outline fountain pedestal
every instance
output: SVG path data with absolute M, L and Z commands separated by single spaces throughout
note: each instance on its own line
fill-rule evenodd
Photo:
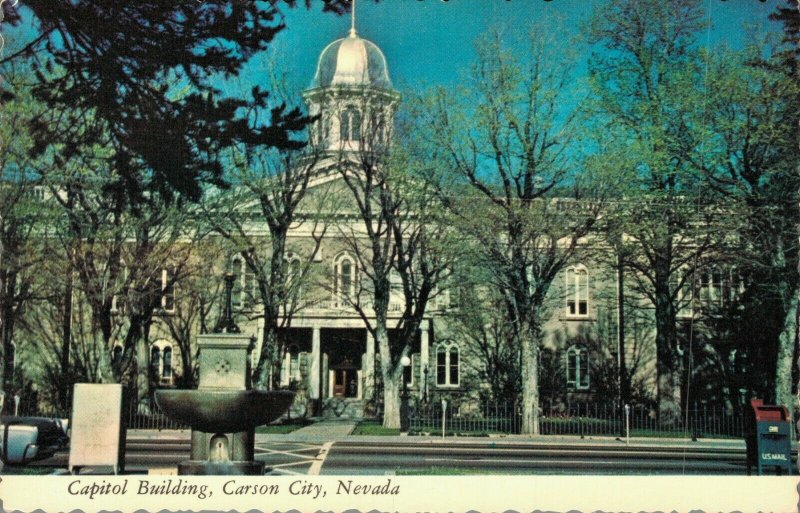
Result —
M 232 316 L 232 294 L 234 275 L 228 272 L 225 277 L 225 301 L 223 313 L 213 333 L 198 336 L 199 359 L 198 364 L 199 379 L 197 390 L 158 390 L 155 395 L 156 401 L 165 414 L 191 426 L 191 459 L 178 465 L 178 475 L 264 475 L 264 463 L 254 461 L 254 430 L 256 426 L 268 423 L 280 417 L 290 406 L 294 396 L 294 392 L 250 390 L 250 353 L 254 342 L 248 337 L 242 335 Z
M 265 463 L 254 461 L 254 430 L 256 426 L 268 423 L 282 415 L 291 404 L 294 394 L 287 391 L 263 391 L 250 389 L 250 352 L 252 344 L 249 337 L 236 334 L 210 334 L 198 336 L 199 356 L 199 381 L 197 390 L 160 390 L 156 392 L 156 399 L 164 414 L 191 425 L 191 459 L 178 465 L 178 475 L 264 475 Z

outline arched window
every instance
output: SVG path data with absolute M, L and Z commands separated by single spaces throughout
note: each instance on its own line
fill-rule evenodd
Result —
M 386 116 L 381 112 L 373 113 L 371 116 L 371 122 L 372 126 L 370 127 L 371 131 L 374 135 L 374 142 L 380 145 L 385 144 L 389 141 L 387 136 L 388 130 L 386 124 Z
M 334 291 L 336 300 L 342 304 L 346 303 L 344 300 L 355 296 L 357 280 L 357 269 L 354 259 L 345 253 L 337 257 L 334 263 Z
M 436 377 L 437 386 L 458 386 L 460 382 L 460 358 L 458 345 L 453 344 L 446 344 L 437 346 L 436 355 L 437 362 Z
M 300 282 L 302 275 L 302 263 L 299 257 L 293 253 L 289 253 L 285 258 L 286 272 L 286 280 L 287 288 L 296 296 L 301 295 Z
M 342 113 L 340 117 L 340 139 L 342 142 L 353 141 L 355 142 L 360 141 L 361 129 L 361 114 L 357 109 L 351 106 L 346 108 Z
M 165 340 L 160 340 L 153 343 L 150 350 L 150 366 L 153 378 L 160 383 L 167 384 L 171 383 L 173 373 L 172 364 L 172 346 L 170 342 Z
M 566 270 L 566 307 L 567 315 L 572 316 L 588 316 L 589 309 L 588 306 L 589 296 L 588 273 L 587 269 L 583 266 L 576 266 Z
M 151 348 L 150 359 L 150 363 L 151 371 L 152 375 L 156 378 L 160 378 L 160 368 L 162 363 L 161 356 L 161 351 L 159 346 L 153 345 Z
M 172 350 L 171 346 L 166 346 L 163 351 L 162 361 L 163 365 L 162 366 L 161 373 L 162 379 L 170 380 L 172 376 Z
M 587 349 L 579 346 L 573 346 L 568 349 L 566 356 L 567 358 L 566 366 L 567 380 L 567 387 L 578 390 L 585 390 L 589 388 L 590 384 L 590 378 L 589 355 Z
M 232 292 L 232 303 L 235 308 L 245 308 L 250 307 L 255 304 L 256 298 L 256 282 L 255 275 L 242 256 L 238 255 L 232 258 L 231 265 L 231 271 L 235 276 Z
M 317 136 L 316 139 L 319 145 L 326 145 L 330 142 L 330 138 L 331 120 L 329 115 L 323 115 L 316 124 L 316 132 Z

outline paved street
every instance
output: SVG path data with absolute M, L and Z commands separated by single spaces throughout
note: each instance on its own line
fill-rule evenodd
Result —
M 514 436 L 491 438 L 448 438 L 404 436 L 352 436 L 353 423 L 339 423 L 326 426 L 321 423 L 287 434 L 257 434 L 255 448 L 256 458 L 272 468 L 271 473 L 276 475 L 319 474 L 325 475 L 364 474 L 378 475 L 427 472 L 445 473 L 449 470 L 459 473 L 558 474 L 731 475 L 746 475 L 745 446 L 742 440 L 715 440 L 701 439 L 696 442 L 680 439 L 632 439 L 628 445 L 623 441 L 608 437 L 591 438 L 544 436 L 529 438 Z M 126 466 L 128 472 L 146 472 L 150 469 L 168 470 L 189 456 L 189 432 L 130 431 L 128 436 Z M 67 453 L 60 453 L 38 465 L 65 468 L 67 464 Z M 10 474 L 16 470 L 6 469 Z

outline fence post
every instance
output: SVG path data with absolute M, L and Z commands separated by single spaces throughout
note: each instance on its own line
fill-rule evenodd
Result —
M 445 414 L 447 406 L 447 401 L 443 398 L 441 403 L 442 407 L 442 438 L 445 438 L 445 434 L 446 430 L 445 426 L 446 422 L 446 414 Z
M 630 444 L 629 443 L 630 429 L 630 405 L 626 404 L 624 405 L 625 417 L 625 429 L 626 445 Z

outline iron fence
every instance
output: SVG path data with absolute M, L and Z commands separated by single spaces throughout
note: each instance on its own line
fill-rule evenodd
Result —
M 742 437 L 744 417 L 742 413 L 705 405 L 696 405 L 683 413 L 678 422 L 667 422 L 658 418 L 654 409 L 643 405 L 631 405 L 628 416 L 630 436 L 668 437 Z M 586 402 L 563 405 L 546 405 L 540 409 L 539 422 L 539 433 L 544 435 L 625 436 L 626 419 L 623 409 L 615 405 Z M 451 434 L 477 435 L 497 433 L 504 434 L 516 434 L 521 432 L 521 406 L 507 403 L 486 403 L 477 408 L 462 407 L 455 409 L 449 405 L 444 413 L 445 432 Z M 442 409 L 438 402 L 412 406 L 410 414 L 410 431 L 422 433 L 441 433 L 443 420 Z
M 143 408 L 132 409 L 124 415 L 127 429 L 160 430 L 178 430 L 189 429 L 189 426 L 175 420 L 171 419 L 161 412 L 155 403 L 149 411 Z M 39 409 L 28 410 L 20 408 L 18 412 L 19 416 L 29 416 L 44 417 L 58 419 L 70 419 L 70 411 Z

